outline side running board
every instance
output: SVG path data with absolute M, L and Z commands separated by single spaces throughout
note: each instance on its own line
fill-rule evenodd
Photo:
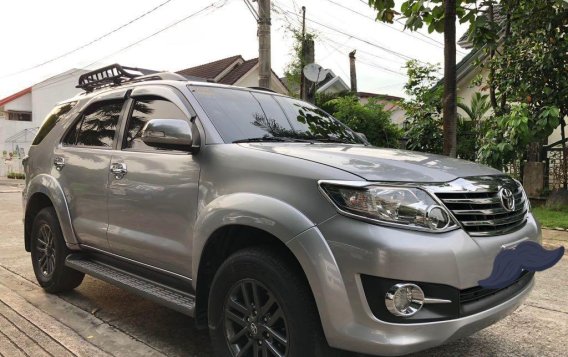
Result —
M 195 297 L 187 293 L 149 280 L 101 262 L 91 259 L 80 254 L 71 254 L 66 259 L 66 266 L 117 286 L 141 296 L 149 299 L 182 313 L 193 317 L 195 310 Z

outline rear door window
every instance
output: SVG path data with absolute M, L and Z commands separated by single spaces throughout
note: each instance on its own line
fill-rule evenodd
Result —
M 40 144 L 43 140 L 51 131 L 55 126 L 65 115 L 71 111 L 76 104 L 76 102 L 71 102 L 56 106 L 47 116 L 44 121 L 33 142 L 32 145 L 36 145 Z
M 88 107 L 67 134 L 64 140 L 64 144 L 69 145 L 85 146 L 105 148 L 111 148 L 115 137 L 116 129 L 124 101 L 122 100 L 113 100 L 111 101 L 103 101 L 95 103 Z
M 133 107 L 128 123 L 124 137 L 123 149 L 127 150 L 144 151 L 164 151 L 147 145 L 141 139 L 141 131 L 149 120 L 154 119 L 187 119 L 185 114 L 173 103 L 163 98 L 154 96 L 136 98 Z

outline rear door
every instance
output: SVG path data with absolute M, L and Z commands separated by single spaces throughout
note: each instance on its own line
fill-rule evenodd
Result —
M 117 125 L 125 102 L 124 97 L 125 91 L 110 94 L 100 98 L 84 109 L 81 113 L 71 124 L 63 138 L 61 145 L 55 151 L 53 161 L 53 169 L 52 173 L 59 181 L 66 197 L 75 233 L 80 243 L 101 249 L 108 249 L 107 230 L 108 223 L 107 206 L 107 188 L 112 151 L 117 134 Z
M 158 149 L 146 145 L 140 138 L 141 130 L 150 119 L 179 119 L 190 120 L 189 105 L 178 91 L 170 87 L 154 85 L 136 88 L 129 99 L 129 113 L 122 126 L 122 135 L 112 157 L 111 165 L 117 165 L 124 169 L 124 173 L 117 175 L 111 174 L 109 180 L 109 221 L 108 236 L 111 252 L 136 261 L 179 274 L 190 276 L 191 270 L 191 243 L 193 226 L 196 218 L 199 175 L 200 169 L 196 158 L 188 152 Z

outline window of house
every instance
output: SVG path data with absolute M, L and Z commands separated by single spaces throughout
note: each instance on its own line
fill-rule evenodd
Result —
M 32 121 L 32 113 L 28 112 L 13 112 L 11 111 L 6 113 L 7 115 L 7 119 L 13 121 Z
M 33 141 L 32 145 L 38 145 L 49 133 L 55 126 L 58 121 L 64 116 L 71 111 L 71 109 L 75 106 L 76 102 L 70 102 L 72 103 L 67 103 L 57 106 L 48 114 L 36 136 Z
M 163 98 L 152 96 L 136 98 L 133 107 L 124 136 L 123 149 L 139 151 L 155 151 L 159 149 L 146 145 L 141 138 L 141 131 L 149 120 L 154 119 L 186 119 L 186 115 L 173 103 Z
M 123 100 L 115 100 L 113 101 L 104 101 L 95 103 L 88 107 L 77 122 L 73 126 L 67 134 L 64 140 L 64 144 L 71 145 L 101 147 L 112 147 L 112 145 L 123 104 Z

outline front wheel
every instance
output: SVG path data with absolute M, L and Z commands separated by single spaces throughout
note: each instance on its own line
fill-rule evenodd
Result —
M 51 206 L 41 210 L 34 219 L 31 235 L 31 255 L 33 268 L 38 282 L 43 289 L 50 293 L 57 293 L 71 290 L 80 285 L 84 277 L 83 273 L 72 269 L 65 266 L 65 260 L 69 252 L 66 246 L 55 210 Z
M 217 356 L 229 357 L 286 356 L 290 357 L 303 356 L 331 356 L 336 354 L 326 343 L 313 297 L 305 280 L 283 259 L 269 250 L 261 248 L 253 248 L 237 252 L 227 259 L 218 270 L 213 281 L 210 293 L 208 310 L 210 334 Z

